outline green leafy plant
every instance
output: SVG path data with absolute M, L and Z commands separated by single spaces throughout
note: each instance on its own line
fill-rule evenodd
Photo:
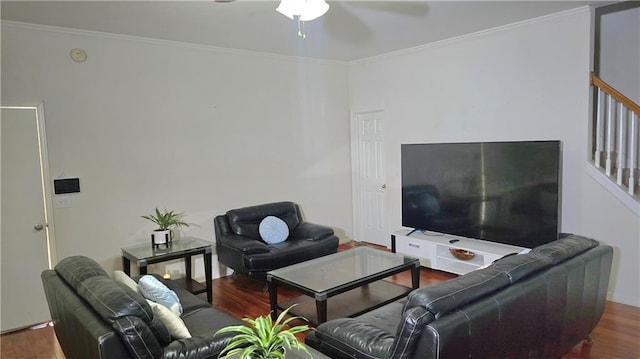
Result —
M 172 227 L 187 227 L 190 225 L 182 220 L 184 213 L 177 213 L 174 211 L 168 211 L 160 212 L 156 206 L 155 214 L 147 215 L 141 217 L 150 221 L 158 225 L 160 230 L 166 230 Z
M 285 359 L 284 350 L 294 348 L 301 350 L 309 354 L 308 350 L 305 345 L 301 343 L 296 339 L 295 334 L 303 332 L 309 329 L 308 325 L 301 325 L 292 327 L 287 330 L 287 325 L 292 321 L 298 319 L 306 321 L 304 317 L 291 317 L 285 320 L 285 317 L 292 306 L 283 311 L 274 323 L 270 315 L 260 316 L 255 319 L 247 318 L 242 319 L 250 325 L 228 326 L 217 331 L 216 335 L 224 333 L 237 333 L 225 348 L 221 352 L 219 358 L 226 358 L 238 354 L 237 359 Z

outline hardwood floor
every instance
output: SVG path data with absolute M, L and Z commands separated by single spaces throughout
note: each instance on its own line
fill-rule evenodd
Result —
M 640 359 L 640 308 L 612 302 L 607 302 L 603 316 L 591 335 L 593 343 L 588 345 L 577 344 L 570 353 L 565 354 L 561 359 Z M 269 312 L 269 297 L 265 289 L 265 284 L 240 275 L 227 276 L 213 280 L 213 306 L 225 311 L 238 318 L 259 316 Z M 0 359 L 65 359 L 58 344 L 52 326 L 36 330 L 24 330 L 0 336 Z M 425 286 L 455 277 L 453 274 L 422 268 L 420 286 Z M 409 286 L 411 282 L 409 271 L 389 278 L 393 282 Z M 283 301 L 297 296 L 297 293 L 279 288 L 278 299 Z M 341 245 L 341 249 L 349 248 L 349 245 Z M 205 294 L 198 295 L 205 299 Z M 303 334 L 298 337 L 302 339 Z
M 52 326 L 47 326 L 40 329 L 28 329 L 1 335 L 0 338 L 0 358 L 5 359 L 66 359 L 59 345 Z

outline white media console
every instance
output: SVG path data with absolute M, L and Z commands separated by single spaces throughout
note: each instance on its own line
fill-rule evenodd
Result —
M 421 265 L 430 268 L 458 274 L 464 274 L 490 264 L 494 261 L 508 254 L 521 252 L 526 248 L 486 241 L 432 232 L 424 232 L 416 231 L 408 235 L 412 231 L 405 229 L 391 233 L 392 251 L 414 257 L 419 258 Z M 469 260 L 459 260 L 450 253 L 450 248 L 466 250 L 475 253 L 474 257 Z

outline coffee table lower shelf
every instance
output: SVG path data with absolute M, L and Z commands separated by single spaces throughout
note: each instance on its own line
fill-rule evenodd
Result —
M 406 295 L 414 289 L 382 280 L 379 280 L 337 295 L 327 299 L 327 320 L 348 317 L 354 317 L 389 303 L 406 296 Z M 283 310 L 294 304 L 298 304 L 289 311 L 290 314 L 306 318 L 312 324 L 317 325 L 316 302 L 314 298 L 304 295 L 277 304 L 279 308 Z

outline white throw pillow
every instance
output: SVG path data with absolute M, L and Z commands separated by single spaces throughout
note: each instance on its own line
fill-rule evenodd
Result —
M 259 226 L 259 231 L 260 235 L 265 242 L 269 244 L 273 244 L 280 243 L 284 241 L 288 238 L 289 234 L 289 229 L 286 223 L 281 219 L 277 217 L 273 216 L 266 216 L 261 222 Z
M 139 292 L 138 289 L 138 284 L 130 277 L 127 274 L 120 270 L 115 270 L 113 274 L 113 279 L 126 285 L 135 291 L 135 292 Z
M 191 335 L 183 320 L 177 314 L 170 310 L 165 306 L 147 299 L 147 301 L 151 307 L 153 311 L 154 317 L 157 317 L 165 326 L 169 332 L 173 339 L 179 339 L 190 338 Z

